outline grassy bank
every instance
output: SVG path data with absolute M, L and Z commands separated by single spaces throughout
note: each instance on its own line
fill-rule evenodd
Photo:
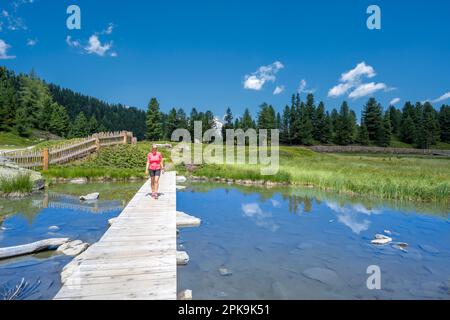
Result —
M 418 156 L 363 155 L 347 154 L 322 154 L 298 147 L 280 147 L 280 169 L 276 175 L 268 176 L 261 175 L 259 165 L 201 165 L 188 172 L 184 166 L 177 166 L 177 170 L 182 174 L 212 178 L 217 177 L 236 180 L 243 180 L 268 181 L 301 186 L 312 186 L 318 189 L 343 193 L 373 196 L 388 199 L 392 199 L 450 203 L 450 159 Z M 72 163 L 66 166 L 51 167 L 49 171 L 44 172 L 44 176 L 48 178 L 76 178 L 80 177 L 95 178 L 127 179 L 132 177 L 143 178 L 145 169 L 146 156 L 151 147 L 151 142 L 143 142 L 136 146 L 124 145 L 101 149 L 100 153 L 78 163 Z M 170 154 L 168 150 L 162 149 L 165 159 L 170 160 Z
M 323 190 L 331 190 L 343 193 L 356 194 L 381 197 L 388 199 L 450 202 L 450 159 L 441 158 L 407 157 L 401 156 L 397 157 L 387 156 L 320 154 L 300 148 L 290 147 L 280 147 L 280 165 L 279 174 L 272 176 L 260 176 L 260 167 L 253 165 L 203 165 L 193 171 L 193 175 L 212 178 L 217 177 L 238 180 L 261 180 L 277 182 L 286 182 L 292 185 L 311 186 Z
M 31 193 L 33 189 L 33 183 L 31 180 L 30 175 L 26 174 L 22 174 L 14 177 L 0 177 L 0 193 L 8 194 L 13 193 Z

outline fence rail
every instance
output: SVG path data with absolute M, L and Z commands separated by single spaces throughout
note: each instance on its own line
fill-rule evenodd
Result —
M 5 152 L 1 155 L 21 167 L 32 169 L 48 169 L 49 165 L 62 164 L 78 159 L 82 158 L 92 153 L 97 151 L 101 148 L 111 146 L 123 144 L 135 144 L 137 141 L 132 132 L 121 131 L 119 132 L 104 132 L 95 134 L 80 141 L 59 146 L 48 149 L 47 148 L 40 151 L 28 150 L 9 152 Z

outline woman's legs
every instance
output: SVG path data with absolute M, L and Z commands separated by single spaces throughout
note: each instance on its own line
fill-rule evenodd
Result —
M 159 184 L 160 176 L 155 176 L 154 179 L 154 191 L 156 194 L 157 196 L 158 194 L 159 188 Z
M 152 197 L 155 193 L 155 176 L 152 176 L 151 179 L 151 185 Z

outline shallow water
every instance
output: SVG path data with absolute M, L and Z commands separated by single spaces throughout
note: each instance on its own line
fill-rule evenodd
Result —
M 192 289 L 194 299 L 449 299 L 450 271 L 450 226 L 448 206 L 376 201 L 339 196 L 307 190 L 268 190 L 259 188 L 198 184 L 178 193 L 178 210 L 194 215 L 202 219 L 202 227 L 193 229 L 182 229 L 178 242 L 179 250 L 186 250 L 190 257 L 189 265 L 178 268 L 178 289 Z M 370 243 L 375 234 L 385 231 L 390 231 L 395 242 L 405 242 L 409 244 L 405 253 L 391 245 L 375 246 Z M 381 290 L 369 290 L 366 284 L 368 276 L 367 267 L 375 264 L 381 268 Z
M 179 250 L 187 250 L 191 259 L 189 264 L 178 269 L 178 289 L 192 289 L 196 299 L 449 299 L 450 227 L 448 206 L 394 202 L 386 202 L 322 193 L 309 189 L 269 189 L 198 183 L 190 185 L 186 190 L 177 192 L 178 210 L 200 217 L 203 221 L 200 228 L 182 229 L 178 242 Z M 91 243 L 97 242 L 107 229 L 109 219 L 118 215 L 142 184 L 141 182 L 54 186 L 45 194 L 22 200 L 0 200 L 0 247 L 13 246 L 52 237 L 69 237 Z M 51 299 L 60 289 L 60 271 L 72 258 L 51 252 L 37 254 L 0 261 L 0 298 L 5 291 L 12 290 L 24 279 L 28 285 L 20 299 Z M 369 244 L 375 234 L 390 230 L 395 241 L 408 243 L 407 253 L 390 246 L 377 247 Z M 368 290 L 366 286 L 368 265 L 378 265 L 382 271 L 381 290 Z M 100 200 L 94 203 L 80 203 L 78 195 L 100 191 Z
M 20 200 L 12 200 L 0 199 L 0 247 L 16 246 L 48 238 L 65 238 L 78 239 L 88 243 L 94 243 L 98 241 L 107 229 L 109 219 L 118 215 L 132 196 L 140 187 L 140 183 L 129 184 L 111 183 L 109 184 L 65 185 L 59 185 L 52 187 L 47 193 Z M 0 260 L 0 301 L 8 291 L 14 289 L 24 279 L 27 289 L 18 299 L 52 299 L 61 287 L 60 280 L 60 273 L 62 269 L 72 258 L 49 251 L 36 254 L 4 260 Z M 92 203 L 82 203 L 78 200 L 79 195 L 86 194 L 91 192 L 100 192 L 100 200 Z

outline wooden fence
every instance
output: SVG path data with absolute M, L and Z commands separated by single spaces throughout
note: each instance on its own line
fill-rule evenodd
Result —
M 419 149 L 407 148 L 391 148 L 360 146 L 313 146 L 309 147 L 306 147 L 314 151 L 322 153 L 368 153 L 408 155 L 429 155 L 450 156 L 450 150 Z
M 42 169 L 47 170 L 50 165 L 62 164 L 85 157 L 90 154 L 99 150 L 100 148 L 122 144 L 136 144 L 137 141 L 132 132 L 123 131 L 119 132 L 113 132 L 97 133 L 78 142 L 63 145 L 48 149 L 48 148 L 39 151 L 31 150 L 9 152 L 5 152 L 1 155 L 21 167 L 31 169 Z

